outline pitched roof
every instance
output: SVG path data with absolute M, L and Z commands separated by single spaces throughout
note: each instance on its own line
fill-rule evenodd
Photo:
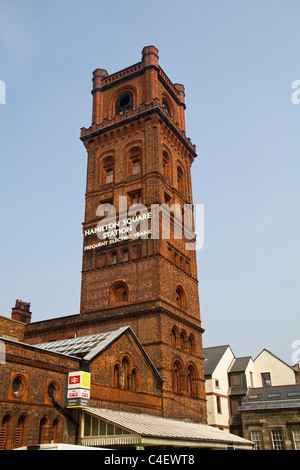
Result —
M 114 343 L 120 337 L 127 332 L 133 339 L 139 348 L 146 361 L 152 370 L 159 382 L 163 383 L 164 381 L 149 356 L 136 336 L 130 326 L 126 326 L 118 329 L 118 330 L 91 335 L 71 338 L 63 340 L 52 341 L 45 343 L 39 343 L 31 346 L 51 352 L 81 358 L 87 361 L 91 361 Z
M 246 411 L 265 409 L 277 409 L 296 408 L 300 409 L 300 384 L 290 384 L 292 385 L 272 386 L 268 387 L 250 388 L 247 393 L 246 397 L 242 399 L 242 404 L 239 410 Z
M 220 443 L 247 445 L 253 444 L 245 439 L 205 424 L 195 423 L 142 414 L 138 414 L 126 412 L 105 409 L 89 408 L 86 412 L 124 428 L 131 432 L 144 437 L 188 441 L 202 441 Z
M 123 334 L 128 327 L 124 327 L 114 331 L 108 332 L 85 336 L 75 337 L 63 340 L 52 341 L 44 343 L 39 343 L 34 345 L 35 347 L 43 349 L 48 351 L 74 356 L 87 358 L 93 350 L 93 353 L 96 347 L 98 352 L 98 353 L 104 350 L 110 344 Z
M 229 370 L 230 374 L 232 372 L 241 372 L 245 371 L 248 365 L 250 360 L 252 360 L 251 356 L 246 356 L 248 357 L 244 357 L 236 358 L 232 364 Z
M 204 362 L 204 368 L 205 376 L 210 376 L 213 372 L 221 359 L 225 352 L 231 346 L 227 345 L 222 345 L 224 346 L 219 346 L 213 347 L 203 348 Z

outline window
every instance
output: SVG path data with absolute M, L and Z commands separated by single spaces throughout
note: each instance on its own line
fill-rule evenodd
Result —
M 171 336 L 171 344 L 173 347 L 177 347 L 177 335 L 178 335 L 176 327 L 174 327 L 173 329 L 172 327 Z
M 231 380 L 230 378 L 231 382 L 231 386 L 241 386 L 241 375 L 239 374 L 231 374 Z
M 122 253 L 123 255 L 123 261 L 128 261 L 129 259 L 129 251 L 130 250 L 126 249 L 125 250 L 124 249 Z
M 191 365 L 187 367 L 187 393 L 189 397 L 196 398 L 197 396 L 197 387 L 196 372 L 195 368 Z
M 183 309 L 186 308 L 186 300 L 184 291 L 182 287 L 180 286 L 179 285 L 176 289 L 175 296 L 176 303 L 178 307 Z
M 118 114 L 122 113 L 128 110 L 133 108 L 133 95 L 130 91 L 126 91 L 122 93 L 121 93 L 117 99 L 115 105 L 115 113 Z
M 11 422 L 11 418 L 10 414 L 7 414 L 3 417 L 2 422 L 0 429 L 0 450 L 4 450 L 6 447 L 7 442 L 6 441 L 8 433 L 9 435 L 9 430 Z
M 39 427 L 38 443 L 41 444 L 46 443 L 46 436 L 47 422 L 47 418 L 45 417 L 41 419 Z
M 142 200 L 141 192 L 140 191 L 130 195 L 130 201 L 131 205 L 134 205 L 141 204 Z
M 268 394 L 268 398 L 279 398 L 280 397 L 280 393 L 277 393 L 273 392 L 275 393 L 270 393 Z
M 136 369 L 133 369 L 131 375 L 131 382 L 130 386 L 131 390 L 138 390 L 138 373 Z
M 271 434 L 273 450 L 284 450 L 284 444 L 283 433 L 281 429 L 273 429 L 275 430 L 271 430 Z
M 239 408 L 241 404 L 241 398 L 232 398 L 231 401 L 231 407 L 232 415 L 235 416 L 240 414 L 239 412 Z
M 170 157 L 166 151 L 164 151 L 163 154 L 163 171 L 164 177 L 168 179 L 169 180 L 171 180 L 171 161 Z
M 185 190 L 184 175 L 183 168 L 182 170 L 181 166 L 178 166 L 177 169 L 177 177 L 178 191 L 182 193 L 183 194 L 185 194 Z
M 221 406 L 221 399 L 218 395 L 216 398 L 217 406 L 217 411 L 220 415 L 222 413 Z
M 100 161 L 100 184 L 102 185 L 106 184 L 113 183 L 114 179 L 114 160 L 113 156 L 107 156 Z
M 186 350 L 187 342 L 187 336 L 185 331 L 183 330 L 180 335 L 180 347 L 182 350 Z
M 106 183 L 112 183 L 113 181 L 113 170 L 112 168 L 108 168 L 107 170 L 106 168 Z
M 57 388 L 55 383 L 53 382 L 51 382 L 48 386 L 47 392 L 48 396 L 50 399 L 55 398 L 56 391 L 56 387 Z
M 288 393 L 288 397 L 296 397 L 300 396 L 300 391 L 293 391 L 295 392 L 290 392 Z
M 168 114 L 171 115 L 171 111 L 169 103 L 165 97 L 163 97 L 162 100 L 162 104 L 165 108 Z
M 83 432 L 85 437 L 92 436 L 105 436 L 120 435 L 129 434 L 129 431 L 111 423 L 102 420 L 96 417 L 90 415 L 84 412 L 84 421 Z
M 128 288 L 125 282 L 117 282 L 113 287 L 111 291 L 111 302 L 114 304 L 120 304 L 124 302 L 127 302 L 129 297 L 128 294 Z
M 262 384 L 264 387 L 268 387 L 271 386 L 271 380 L 270 373 L 268 372 L 264 373 L 261 374 L 262 380 Z
M 111 264 L 117 264 L 118 261 L 117 252 L 113 252 L 111 255 Z
M 294 446 L 295 450 L 300 450 L 300 429 L 296 429 L 292 430 L 293 439 L 294 443 Z
M 190 334 L 188 340 L 188 346 L 190 354 L 194 354 L 195 352 L 195 339 L 194 335 Z
M 55 419 L 52 424 L 52 428 L 51 435 L 52 433 L 51 441 L 54 443 L 59 442 L 58 436 L 59 436 L 58 430 L 59 426 L 59 419 Z
M 13 394 L 16 398 L 20 398 L 24 395 L 25 389 L 25 383 L 26 385 L 25 378 L 21 375 L 19 374 L 15 376 L 12 382 L 12 390 Z
M 120 379 L 121 375 L 120 371 L 120 367 L 117 363 L 114 367 L 114 387 L 116 388 L 120 388 Z
M 261 430 L 254 430 L 250 432 L 251 436 L 251 441 L 253 441 L 255 445 L 254 448 L 254 450 L 263 450 L 263 443 L 262 434 Z
M 180 361 L 175 361 L 173 365 L 172 371 L 173 385 L 173 391 L 176 393 L 181 393 L 182 391 L 182 384 L 183 374 L 181 364 L 178 362 Z
M 18 420 L 15 436 L 14 448 L 17 448 L 22 446 L 23 445 L 24 433 L 24 427 L 26 418 L 23 414 Z
M 133 161 L 133 174 L 135 175 L 140 174 L 140 168 L 141 170 L 140 161 L 141 160 L 137 159 Z
M 136 146 L 129 150 L 128 155 L 127 163 L 128 167 L 128 175 L 139 175 L 141 172 L 141 162 L 142 152 L 141 147 L 137 146 Z
M 125 389 L 129 389 L 129 362 L 128 358 L 123 358 L 121 368 L 121 383 L 120 381 L 121 388 Z

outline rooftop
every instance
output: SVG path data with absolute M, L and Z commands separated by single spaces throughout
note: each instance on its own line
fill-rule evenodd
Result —
M 246 397 L 242 400 L 242 404 L 239 409 L 242 411 L 247 411 L 267 409 L 275 409 L 300 408 L 300 384 L 290 384 L 292 385 L 273 386 L 269 387 L 251 388 L 248 391 Z
M 131 442 L 135 434 L 136 443 L 145 443 L 152 439 L 152 442 L 164 440 L 165 444 L 175 445 L 175 442 L 181 446 L 190 447 L 194 445 L 200 447 L 203 443 L 232 445 L 252 448 L 252 442 L 240 437 L 218 429 L 205 424 L 195 423 L 187 421 L 182 421 L 143 414 L 138 414 L 112 410 L 104 409 L 89 408 L 86 412 L 92 415 L 129 431 Z M 96 442 L 95 437 L 84 439 L 83 445 L 88 445 Z M 128 434 L 123 437 L 116 436 L 116 441 L 129 439 Z M 99 443 L 105 444 L 105 439 L 99 435 Z

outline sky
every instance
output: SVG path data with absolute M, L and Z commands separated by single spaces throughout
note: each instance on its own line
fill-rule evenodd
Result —
M 10 317 L 16 298 L 31 303 L 32 322 L 79 313 L 86 171 L 86 152 L 80 138 L 80 127 L 90 127 L 92 104 L 92 72 L 97 68 L 104 68 L 111 74 L 140 61 L 143 46 L 153 45 L 159 49 L 159 64 L 173 83 L 183 83 L 186 95 L 186 134 L 196 146 L 198 155 L 192 167 L 193 194 L 194 204 L 204 204 L 204 246 L 197 254 L 200 304 L 204 347 L 229 344 L 236 357 L 249 356 L 255 357 L 265 348 L 290 365 L 300 360 L 299 284 L 300 276 L 300 191 L 299 187 L 300 115 L 300 94 L 291 85 L 300 78 L 300 0 L 151 0 L 85 0 L 53 0 L 47 3 L 36 0 L 0 0 L 0 202 L 1 220 L 0 243 L 0 315 Z

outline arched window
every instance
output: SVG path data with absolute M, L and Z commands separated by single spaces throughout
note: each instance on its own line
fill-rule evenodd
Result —
M 115 114 L 119 114 L 133 108 L 133 95 L 131 91 L 123 91 L 118 97 L 115 104 Z
M 195 338 L 193 334 L 190 334 L 188 338 L 188 346 L 190 354 L 194 354 L 195 352 Z
M 141 167 L 142 151 L 140 147 L 138 146 L 134 146 L 136 147 L 131 148 L 128 154 L 128 174 L 131 175 L 140 175 L 141 171 Z
M 171 109 L 170 105 L 168 101 L 164 96 L 162 99 L 162 106 L 165 107 L 166 110 L 169 115 L 172 115 L 171 110 Z
M 100 161 L 100 184 L 102 185 L 112 183 L 114 182 L 114 160 L 113 156 L 107 156 Z
M 171 181 L 171 159 L 169 155 L 165 150 L 163 153 L 163 171 L 164 177 Z
M 193 365 L 189 365 L 187 369 L 187 392 L 188 396 L 193 397 L 193 398 L 197 397 L 197 375 L 195 367 Z
M 119 363 L 114 366 L 114 387 L 116 388 L 120 388 L 121 384 L 120 377 L 121 379 L 121 371 Z
M 132 371 L 131 376 L 131 389 L 134 391 L 138 390 L 138 373 L 136 368 L 135 367 Z
M 177 183 L 178 191 L 182 193 L 184 196 L 185 192 L 185 177 L 184 172 L 181 166 L 178 165 L 177 168 Z
M 176 393 L 182 393 L 183 389 L 183 370 L 181 365 L 179 361 L 177 359 L 173 364 L 172 371 L 173 391 Z
M 39 428 L 38 440 L 38 444 L 42 444 L 47 442 L 46 437 L 47 439 L 47 433 L 48 421 L 47 417 L 43 417 L 40 421 Z
M 186 308 L 186 298 L 185 293 L 182 287 L 180 286 L 179 285 L 176 289 L 175 296 L 176 303 L 179 308 L 184 309 Z
M 187 348 L 187 335 L 185 331 L 183 330 L 180 335 L 180 347 L 182 350 L 186 350 Z
M 7 446 L 11 420 L 11 415 L 9 414 L 7 414 L 3 417 L 0 429 L 0 450 L 5 450 Z
M 176 327 L 173 327 L 171 331 L 171 344 L 173 347 L 177 347 L 177 343 L 178 331 Z
M 22 415 L 18 420 L 16 429 L 15 436 L 14 448 L 17 448 L 22 446 L 24 442 L 24 430 L 26 418 L 26 416 Z
M 51 437 L 51 441 L 55 443 L 59 442 L 59 427 L 60 421 L 57 417 L 53 422 L 52 424 Z
M 128 301 L 129 299 L 128 291 L 128 287 L 126 283 L 124 282 L 116 282 L 118 283 L 114 284 L 111 290 L 111 303 L 114 304 L 120 304 Z
M 124 357 L 122 361 L 121 370 L 121 388 L 125 389 L 129 389 L 130 387 L 129 368 L 129 359 L 126 357 Z

